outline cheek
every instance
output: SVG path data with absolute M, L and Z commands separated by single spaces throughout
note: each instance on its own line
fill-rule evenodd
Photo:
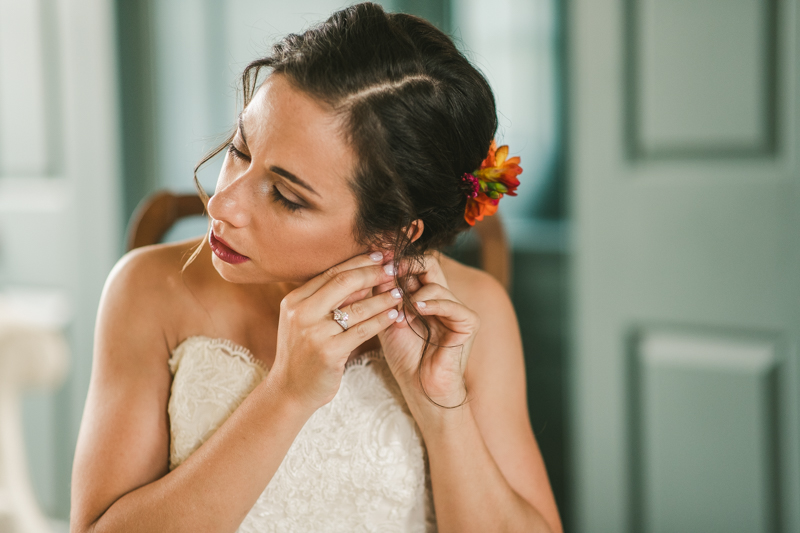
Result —
M 301 220 L 290 214 L 270 213 L 265 218 L 268 223 L 262 232 L 261 245 L 260 266 L 274 281 L 305 281 L 329 268 L 367 250 L 356 242 L 352 234 L 352 219 L 333 220 L 314 217 L 310 220 Z

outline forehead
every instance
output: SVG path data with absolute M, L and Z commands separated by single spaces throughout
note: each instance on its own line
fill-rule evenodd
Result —
M 254 161 L 258 160 L 266 166 L 277 165 L 293 173 L 309 183 L 320 193 L 332 187 L 339 188 L 350 178 L 355 162 L 355 155 L 345 140 L 340 119 L 324 104 L 296 88 L 281 74 L 271 74 L 260 87 L 242 114 L 242 122 L 248 148 Z

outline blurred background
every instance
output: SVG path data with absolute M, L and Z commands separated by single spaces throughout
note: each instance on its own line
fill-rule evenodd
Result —
M 800 532 L 800 370 L 797 351 L 800 328 L 800 193 L 798 163 L 800 19 L 796 0 L 386 0 L 384 8 L 423 16 L 449 34 L 493 85 L 499 110 L 498 140 L 522 157 L 523 175 L 518 197 L 505 199 L 501 212 L 511 248 L 513 298 L 523 337 L 531 418 L 567 532 Z M 71 463 L 90 375 L 95 314 L 105 277 L 125 250 L 125 231 L 137 204 L 157 190 L 193 193 L 192 168 L 204 153 L 228 135 L 237 113 L 238 77 L 243 67 L 285 33 L 301 31 L 344 5 L 340 0 L 0 0 L 0 321 L 21 309 L 63 335 L 70 353 L 66 377 L 26 381 L 46 386 L 18 388 L 12 378 L 14 350 L 0 347 L 0 471 L 0 532 L 9 506 L 14 428 L 20 425 L 32 491 L 42 512 L 63 524 L 69 517 Z M 166 241 L 202 234 L 207 222 L 198 216 L 175 226 Z M 208 164 L 199 176 L 207 191 L 213 191 L 221 158 Z M 475 256 L 467 238 L 450 252 L 468 263 Z M 22 417 L 14 420 L 17 397 Z

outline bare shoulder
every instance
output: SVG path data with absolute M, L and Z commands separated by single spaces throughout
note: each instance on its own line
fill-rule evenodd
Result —
M 190 307 L 191 291 L 187 278 L 192 276 L 189 270 L 182 272 L 183 266 L 200 240 L 196 238 L 173 243 L 145 246 L 128 252 L 119 259 L 109 274 L 104 287 L 98 319 L 98 325 L 109 319 L 124 317 L 125 332 L 140 335 L 157 328 L 161 337 L 173 337 L 181 327 L 180 321 Z
M 468 307 L 478 313 L 483 324 L 497 320 L 508 320 L 509 314 L 514 315 L 513 308 L 508 294 L 503 286 L 492 276 L 484 271 L 461 263 L 444 255 L 440 255 L 440 264 L 453 294 Z
M 515 388 L 524 396 L 525 383 L 524 378 L 513 387 L 509 386 L 508 376 L 524 376 L 524 359 L 519 324 L 512 302 L 505 288 L 492 276 L 486 272 L 466 265 L 442 255 L 440 261 L 451 291 L 465 306 L 477 313 L 480 318 L 480 325 L 466 369 L 466 377 L 468 384 L 476 391 L 493 387 L 500 383 L 505 383 L 506 393 Z
M 134 289 L 139 290 L 156 289 L 160 290 L 174 288 L 180 281 L 182 267 L 200 240 L 194 238 L 174 243 L 149 245 L 132 250 L 123 255 L 116 263 L 109 276 L 109 280 L 120 286 L 121 289 Z

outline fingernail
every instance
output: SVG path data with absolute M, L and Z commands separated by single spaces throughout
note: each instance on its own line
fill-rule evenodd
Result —
M 376 262 L 381 261 L 383 257 L 383 254 L 379 251 L 375 251 L 377 252 L 372 252 L 369 256 L 370 259 Z
M 388 317 L 393 320 L 397 318 L 398 316 L 398 311 L 395 309 L 389 310 Z
M 398 299 L 400 299 L 402 295 L 402 293 L 400 289 L 399 288 L 395 288 L 390 291 L 390 292 L 393 298 Z
M 396 319 L 396 323 L 400 323 L 404 320 L 405 316 L 404 312 L 400 312 L 398 318 Z
M 419 301 L 418 303 L 417 301 L 417 306 L 420 308 L 425 308 L 427 304 L 423 301 Z
M 395 273 L 394 265 L 392 264 L 388 264 L 384 266 L 384 271 L 385 271 L 387 275 L 394 275 Z

